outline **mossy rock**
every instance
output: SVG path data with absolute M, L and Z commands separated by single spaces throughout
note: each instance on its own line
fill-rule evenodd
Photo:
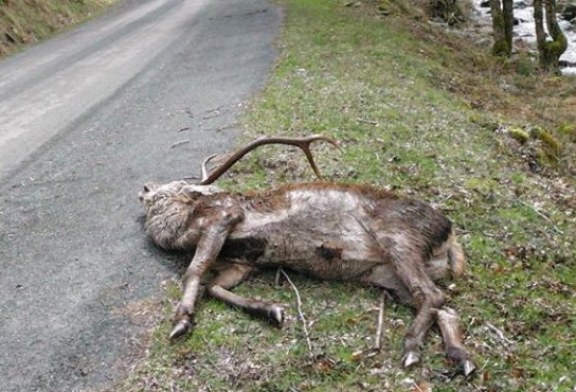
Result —
M 558 127 L 558 134 L 568 138 L 571 142 L 576 143 L 576 124 L 563 124 Z
M 541 142 L 540 146 L 535 149 L 536 158 L 540 164 L 555 166 L 559 161 L 562 150 L 562 145 L 549 131 L 536 127 L 530 132 L 532 138 Z
M 514 139 L 521 143 L 521 144 L 525 144 L 530 138 L 530 133 L 529 133 L 522 129 L 518 128 L 512 128 L 508 130 L 508 135 L 509 135 Z
M 549 131 L 536 127 L 531 130 L 531 135 L 534 139 L 539 140 L 548 148 L 555 152 L 557 154 L 559 154 L 561 150 L 561 144 Z

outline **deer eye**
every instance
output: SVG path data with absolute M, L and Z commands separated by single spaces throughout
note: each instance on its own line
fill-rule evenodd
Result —
M 150 190 L 148 186 L 146 185 L 145 184 L 143 188 L 144 192 L 149 192 Z

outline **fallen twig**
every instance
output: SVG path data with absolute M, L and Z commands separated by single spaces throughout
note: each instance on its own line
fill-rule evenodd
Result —
M 520 200 L 520 204 L 532 210 L 539 216 L 552 225 L 553 230 L 557 232 L 559 234 L 563 234 L 563 231 L 556 226 L 556 225 L 549 216 L 548 216 L 543 212 L 534 206 L 526 202 Z
M 314 357 L 313 355 L 311 342 L 309 336 L 306 320 L 304 316 L 302 311 L 302 307 L 301 298 L 298 290 L 285 271 L 281 268 L 278 269 L 286 279 L 291 286 L 295 293 L 297 302 L 297 309 L 299 317 L 302 322 L 305 336 L 307 343 L 310 358 Z
M 503 331 L 498 328 L 489 322 L 484 323 L 487 327 L 489 329 L 496 334 L 499 339 L 503 342 L 510 346 L 514 345 L 514 341 L 513 341 L 509 339 L 504 335 Z
M 184 144 L 190 143 L 190 141 L 188 140 L 181 140 L 183 141 L 179 141 L 171 145 L 170 148 L 171 149 Z
M 214 132 L 220 132 L 229 129 L 237 128 L 238 126 L 238 124 L 236 123 L 232 123 L 234 124 L 231 124 L 219 127 L 213 129 Z
M 370 124 L 368 125 L 378 126 L 379 124 L 378 122 L 366 119 L 361 118 L 357 118 L 356 120 L 361 123 Z
M 375 349 L 380 350 L 381 350 L 382 346 L 382 337 L 384 317 L 385 305 L 387 293 L 384 289 L 382 292 L 379 311 L 377 328 L 375 345 Z

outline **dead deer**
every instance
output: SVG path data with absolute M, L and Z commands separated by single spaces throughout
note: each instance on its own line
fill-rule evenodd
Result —
M 401 302 L 415 308 L 416 316 L 405 334 L 403 364 L 407 368 L 420 361 L 419 349 L 427 332 L 435 321 L 439 327 L 447 356 L 468 377 L 476 367 L 461 342 L 456 311 L 445 306 L 445 294 L 433 283 L 441 278 L 461 276 L 465 268 L 465 257 L 453 231 L 450 220 L 426 203 L 403 197 L 369 185 L 354 185 L 326 182 L 292 184 L 261 192 L 242 194 L 226 192 L 211 184 L 247 153 L 261 145 L 276 143 L 294 145 L 302 149 L 316 175 L 320 175 L 310 150 L 310 144 L 315 141 L 323 141 L 339 146 L 336 142 L 326 137 L 316 135 L 305 138 L 274 138 L 260 139 L 240 149 L 209 176 L 206 167 L 209 157 L 202 165 L 203 178 L 199 186 L 182 180 L 162 185 L 146 184 L 139 196 L 146 210 L 146 230 L 156 244 L 165 250 L 195 250 L 192 260 L 184 275 L 181 301 L 177 308 L 170 338 L 174 339 L 184 334 L 191 328 L 195 305 L 200 294 L 201 278 L 208 269 L 217 270 L 217 276 L 205 286 L 209 295 L 281 326 L 284 320 L 284 308 L 279 304 L 246 298 L 233 293 L 230 289 L 244 281 L 251 272 L 266 267 L 284 267 L 326 280 L 355 281 L 386 289 Z

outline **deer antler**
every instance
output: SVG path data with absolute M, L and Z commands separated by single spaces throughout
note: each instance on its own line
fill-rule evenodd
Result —
M 201 185 L 207 185 L 213 183 L 238 161 L 249 152 L 260 146 L 268 144 L 282 144 L 296 146 L 303 150 L 310 165 L 316 175 L 320 178 L 322 177 L 316 165 L 310 150 L 310 144 L 315 141 L 325 141 L 340 149 L 338 143 L 332 139 L 321 135 L 313 135 L 308 137 L 300 138 L 269 137 L 262 138 L 250 143 L 234 153 L 234 154 L 209 175 L 206 166 L 210 160 L 216 156 L 211 156 L 205 159 L 202 165 L 202 178 Z
M 211 160 L 217 156 L 218 155 L 214 154 L 204 159 L 204 160 L 202 163 L 202 177 L 201 184 L 205 184 L 204 183 L 208 178 L 209 174 L 206 166 Z

